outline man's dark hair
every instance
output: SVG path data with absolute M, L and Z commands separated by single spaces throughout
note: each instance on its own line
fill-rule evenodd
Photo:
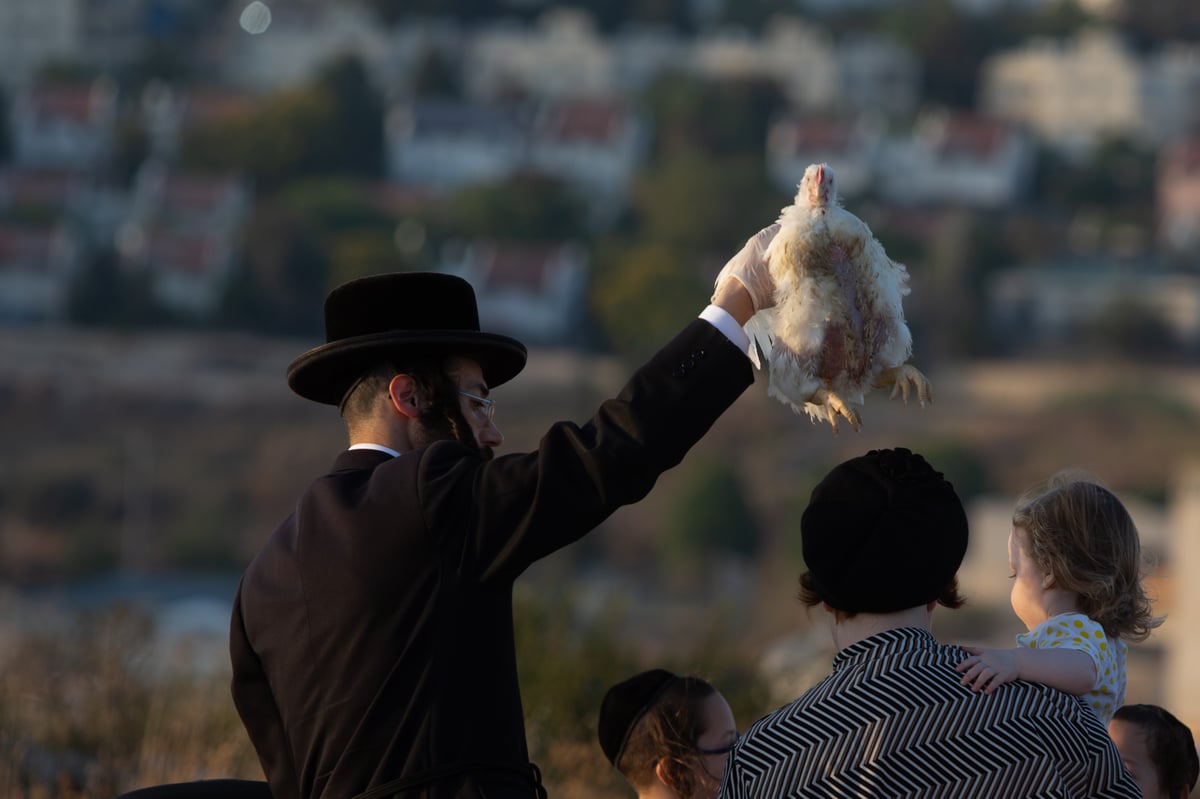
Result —
M 1120 707 L 1114 713 L 1113 720 L 1137 725 L 1144 732 L 1148 751 L 1156 769 L 1160 784 L 1171 797 L 1187 796 L 1193 790 L 1200 775 L 1200 761 L 1190 729 L 1162 707 L 1150 704 L 1128 704 Z
M 425 401 L 420 410 L 418 420 L 431 432 L 442 438 L 454 440 L 474 449 L 479 448 L 473 431 L 462 413 L 457 383 L 445 373 L 445 364 L 441 359 L 405 362 L 382 362 L 365 372 L 348 392 L 341 406 L 341 415 L 348 428 L 353 429 L 373 416 L 379 403 L 383 401 L 392 378 L 398 374 L 406 374 L 412 378 L 419 394 Z

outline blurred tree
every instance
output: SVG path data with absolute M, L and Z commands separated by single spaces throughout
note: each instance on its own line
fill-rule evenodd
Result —
M 188 131 L 181 146 L 181 162 L 189 168 L 211 171 L 230 171 L 252 175 L 259 190 L 269 193 L 296 177 L 331 175 L 381 176 L 383 157 L 383 108 L 358 59 L 344 57 L 328 65 L 312 83 L 273 95 L 256 114 Z
M 780 210 L 790 200 L 767 182 L 761 156 L 743 156 L 714 160 L 695 151 L 662 158 L 640 174 L 636 181 L 633 198 L 633 211 L 640 236 L 668 244 L 732 255 L 750 235 L 776 219 Z
M 1025 13 L 1015 13 L 1009 9 L 994 13 L 989 19 L 991 29 L 999 33 L 1011 29 L 1011 34 L 1006 35 L 1003 42 L 1006 47 L 1016 46 L 1021 40 L 1036 37 L 1063 38 L 1073 36 L 1082 29 L 1094 23 L 1094 19 L 1077 1 L 1031 4 Z
M 322 308 L 325 296 L 330 288 L 330 264 L 325 242 L 304 216 L 276 203 L 259 203 L 248 229 L 244 254 L 245 267 L 235 271 L 222 302 L 221 321 L 236 327 L 275 334 L 321 335 L 323 328 Z
M 617 351 L 634 359 L 649 355 L 678 330 L 683 321 L 692 318 L 703 307 L 711 293 L 711 281 L 701 277 L 688 251 L 661 243 L 639 240 L 631 242 L 609 242 L 597 250 L 590 294 L 591 311 Z
M 129 186 L 138 169 L 144 162 L 149 151 L 149 139 L 145 129 L 137 118 L 130 114 L 122 114 L 118 121 L 112 158 L 112 175 L 120 186 Z
M 332 245 L 330 282 L 334 285 L 368 275 L 392 271 L 405 271 L 406 262 L 397 251 L 393 229 L 378 229 L 358 228 L 341 234 L 334 239 Z
M 18 501 L 12 510 L 33 524 L 41 526 L 58 526 L 78 521 L 82 518 L 95 515 L 103 501 L 97 491 L 97 486 L 91 477 L 81 474 L 43 475 L 38 482 L 28 485 L 15 496 Z
M 688 561 L 704 561 L 731 555 L 750 561 L 759 552 L 761 533 L 733 465 L 723 459 L 708 459 L 689 465 L 687 482 L 675 502 L 664 543 L 669 553 L 677 559 Z
M 412 18 L 444 17 L 464 22 L 473 22 L 498 16 L 502 13 L 511 11 L 510 5 L 504 0 L 365 0 L 365 5 L 375 11 L 386 24 L 393 24 L 405 19 Z
M 583 237 L 587 234 L 586 211 L 580 199 L 559 181 L 537 175 L 522 174 L 498 183 L 474 185 L 459 190 L 448 202 L 445 212 L 456 235 L 466 238 L 488 238 L 525 241 L 559 241 Z
M 1105 310 L 1086 322 L 1083 328 L 1082 337 L 1085 347 L 1093 351 L 1143 360 L 1159 360 L 1179 352 L 1180 344 L 1177 337 L 1160 312 L 1147 306 L 1136 298 L 1125 296 L 1114 300 Z
M 960 499 L 965 503 L 996 489 L 991 483 L 985 456 L 959 439 L 936 438 L 915 444 L 912 448 L 923 455 L 934 468 L 943 473 L 946 479 L 952 483 Z
M 462 96 L 461 77 L 455 65 L 442 53 L 431 48 L 423 52 L 413 73 L 411 88 L 412 95 L 418 97 L 444 97 L 457 98 Z
M 227 523 L 231 515 L 227 509 L 189 506 L 184 512 L 173 518 L 161 533 L 167 569 L 178 571 L 233 571 L 244 565 L 238 547 L 241 530 Z
M 786 98 L 774 82 L 764 79 L 709 80 L 681 73 L 668 73 L 657 79 L 643 94 L 641 102 L 653 119 L 653 155 L 657 158 L 697 151 L 711 157 L 745 155 L 761 159 L 771 118 L 786 107 Z
M 4 89 L 0 88 L 0 164 L 8 163 L 12 158 L 13 153 L 12 148 L 10 111 L 10 102 L 8 94 Z
M 170 321 L 169 314 L 161 308 L 154 296 L 150 277 L 145 270 L 122 270 L 115 250 L 108 248 L 97 251 L 73 278 L 68 291 L 67 317 L 73 322 L 88 326 L 113 326 L 121 328 L 138 328 Z
M 880 17 L 880 30 L 906 45 L 921 58 L 923 65 L 921 95 L 924 102 L 953 108 L 972 109 L 976 108 L 976 88 L 980 64 L 1001 43 L 995 36 L 995 30 L 986 18 L 972 16 L 953 0 L 919 0 L 915 3 L 888 5 Z
M 396 221 L 391 214 L 381 209 L 370 197 L 368 188 L 358 181 L 340 178 L 301 179 L 289 182 L 279 193 L 275 199 L 279 206 L 291 213 L 304 218 L 316 232 L 335 234 L 358 229 L 390 230 Z
M 796 0 L 739 0 L 739 2 L 730 2 L 722 3 L 718 19 L 722 25 L 740 26 L 750 31 L 759 32 L 775 17 L 786 15 L 796 16 L 798 10 Z
M 331 100 L 332 117 L 328 130 L 327 152 L 322 155 L 323 171 L 334 174 L 367 177 L 382 177 L 384 161 L 384 110 L 382 100 L 372 84 L 361 60 L 354 56 L 341 56 L 324 67 L 317 77 L 317 85 Z
M 291 179 L 323 172 L 319 157 L 327 148 L 332 135 L 328 130 L 333 116 L 333 101 L 322 91 L 312 85 L 289 90 L 265 100 L 262 108 L 255 114 L 188 130 L 184 135 L 180 151 L 180 159 L 183 167 L 203 171 L 234 172 L 251 175 L 259 192 L 271 193 Z
M 1138 146 L 1123 137 L 1109 137 L 1102 140 L 1087 160 L 1069 159 L 1049 148 L 1039 151 L 1034 179 L 1034 193 L 1052 204 L 1065 207 L 1098 206 L 1129 209 L 1153 209 L 1155 202 L 1156 169 L 1154 152 Z
M 1117 4 L 1118 12 L 1114 21 L 1136 46 L 1144 50 L 1156 49 L 1169 42 L 1200 41 L 1200 4 L 1192 0 L 1156 0 L 1152 3 L 1138 0 L 1123 0 Z
M 611 33 L 629 25 L 651 25 L 668 27 L 678 31 L 689 31 L 692 27 L 693 2 L 689 0 L 569 0 L 565 5 L 583 9 L 589 12 L 601 30 Z

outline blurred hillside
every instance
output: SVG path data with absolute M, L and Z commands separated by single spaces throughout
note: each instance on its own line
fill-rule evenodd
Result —
M 0 338 L 4 441 L 0 570 L 8 580 L 26 584 L 85 576 L 117 568 L 128 571 L 240 569 L 312 476 L 321 473 L 345 442 L 337 415 L 290 395 L 282 378 L 286 364 L 307 345 L 296 341 L 215 334 L 170 334 L 151 338 L 119 334 L 30 331 Z M 1099 359 L 1072 363 L 975 362 L 934 368 L 935 403 L 924 409 L 872 395 L 865 410 L 865 430 L 835 435 L 767 398 L 761 378 L 686 461 L 638 506 L 620 511 L 601 533 L 576 549 L 580 560 L 611 559 L 622 566 L 660 562 L 662 531 L 672 527 L 674 501 L 716 461 L 732 469 L 768 552 L 785 546 L 812 482 L 834 464 L 869 448 L 900 445 L 924 452 L 949 475 L 967 499 L 987 495 L 1012 498 L 1032 482 L 1070 464 L 1090 469 L 1120 493 L 1162 505 L 1174 471 L 1200 444 L 1200 373 L 1185 367 L 1139 365 Z M 545 425 L 558 418 L 585 420 L 601 399 L 619 389 L 628 367 L 619 359 L 536 349 L 522 378 L 496 392 L 506 451 L 532 449 Z

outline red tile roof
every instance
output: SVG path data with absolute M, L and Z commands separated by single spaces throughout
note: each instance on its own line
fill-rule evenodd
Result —
M 561 141 L 602 145 L 610 143 L 619 137 L 627 125 L 630 111 L 626 103 L 616 98 L 577 98 L 555 102 L 543 107 L 538 123 L 539 134 L 543 137 Z

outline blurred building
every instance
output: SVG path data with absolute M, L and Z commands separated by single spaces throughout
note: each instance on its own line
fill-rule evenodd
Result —
M 246 90 L 263 93 L 280 90 L 311 79 L 325 66 L 343 56 L 357 56 L 371 74 L 388 59 L 391 46 L 383 26 L 375 15 L 359 3 L 316 3 L 309 0 L 272 4 L 268 27 L 260 33 L 252 33 L 242 27 L 239 16 L 245 3 L 230 4 L 217 48 L 221 53 L 215 60 L 226 83 Z
M 512 175 L 526 159 L 527 145 L 526 124 L 516 107 L 447 100 L 404 103 L 393 106 L 386 116 L 385 148 L 388 177 L 401 183 L 446 190 L 452 190 L 465 185 L 498 181 Z
M 589 267 L 586 249 L 572 244 L 523 244 L 493 241 L 477 241 L 469 244 L 446 247 L 437 270 L 465 278 L 474 286 L 478 301 L 481 326 L 536 345 L 567 346 L 576 342 L 581 330 L 579 322 L 585 316 Z
M 1177 252 L 1200 252 L 1200 135 L 1173 142 L 1161 151 L 1157 171 L 1158 234 L 1160 243 L 1169 250 Z
M 106 166 L 115 142 L 118 109 L 116 85 L 110 80 L 99 78 L 86 83 L 39 83 L 22 88 L 15 96 L 10 113 L 14 163 L 22 167 L 65 169 L 88 171 Z
M 803 109 L 832 109 L 838 106 L 838 63 L 835 45 L 830 35 L 822 29 L 791 18 L 782 18 L 765 27 L 761 37 L 739 28 L 718 30 L 697 37 L 692 44 L 687 62 L 688 70 L 708 79 L 760 79 L 772 81 L 779 85 L 792 104 Z
M 10 90 L 25 85 L 36 77 L 39 71 L 47 64 L 72 60 L 81 49 L 83 36 L 85 0 L 36 0 L 36 2 L 0 2 L 0 83 Z
M 471 40 L 464 54 L 463 81 L 468 94 L 474 97 L 487 98 L 510 96 L 559 97 L 580 94 L 606 94 L 615 91 L 617 82 L 615 52 L 610 43 L 600 36 L 587 12 L 563 8 L 545 12 L 535 27 L 512 24 L 494 24 L 480 30 Z
M 536 173 L 558 180 L 575 190 L 591 209 L 597 221 L 610 219 L 624 206 L 630 184 L 649 147 L 649 131 L 629 101 L 614 95 L 575 95 L 544 99 L 535 103 L 486 103 L 470 101 L 422 101 L 395 104 L 387 115 L 385 141 L 389 178 L 407 186 L 445 191 L 468 185 L 501 181 L 519 173 Z
M 24 227 L 0 222 L 0 322 L 60 322 L 65 319 L 69 305 L 71 282 L 80 267 L 80 251 L 75 237 L 67 226 L 61 223 Z
M 1200 123 L 1200 50 L 1194 45 L 1176 45 L 1144 58 L 1133 51 L 1114 29 L 1092 28 L 1067 41 L 1035 40 L 1022 48 L 990 57 L 981 68 L 981 93 L 983 109 L 990 114 L 1027 124 L 1042 139 L 1070 155 L 1083 156 L 1105 137 L 1124 137 L 1146 145 L 1159 145 Z
M 145 273 L 155 299 L 165 308 L 186 318 L 203 319 L 210 317 L 218 308 L 229 278 L 236 266 L 240 232 L 250 213 L 252 199 L 249 188 L 240 178 L 227 175 L 201 175 L 172 172 L 158 162 L 149 162 L 139 172 L 133 187 L 128 214 L 119 231 L 116 244 L 122 267 L 127 271 Z
M 574 187 L 587 201 L 598 221 L 610 221 L 624 206 L 636 172 L 649 150 L 650 139 L 648 127 L 626 99 L 611 96 L 572 96 L 540 103 L 531 120 L 528 154 L 530 168 Z
M 169 161 L 177 156 L 185 131 L 226 124 L 248 116 L 258 109 L 259 100 L 251 94 L 233 89 L 210 86 L 175 86 L 162 81 L 152 81 L 144 87 L 139 98 L 138 111 L 139 122 L 147 137 L 148 158 Z
M 994 333 L 1018 350 L 1023 346 L 1069 342 L 1088 329 L 1104 328 L 1111 331 L 1139 316 L 1160 322 L 1181 345 L 1188 347 L 1200 346 L 1200 274 L 1164 272 L 1142 262 L 1121 263 L 1095 256 L 1070 262 L 1031 266 L 1005 270 L 992 277 L 987 294 L 989 321 Z
M 950 204 L 982 209 L 1004 209 L 1014 206 L 1025 197 L 1032 179 L 1035 162 L 1034 144 L 1030 136 L 1020 127 L 994 118 L 939 110 L 922 112 L 908 136 L 891 138 L 881 155 L 878 170 L 880 194 L 897 205 Z
M 872 189 L 880 152 L 884 143 L 884 131 L 881 125 L 875 124 L 874 118 L 863 115 L 855 117 L 828 117 L 793 112 L 773 121 L 769 127 L 766 151 L 768 177 L 776 187 L 790 195 L 794 194 L 807 166 L 816 163 L 829 164 L 836 172 L 839 196 L 852 197 Z
M 1162 681 L 1164 693 L 1161 703 L 1200 736 L 1200 685 L 1195 676 L 1195 665 L 1200 655 L 1200 638 L 1195 633 L 1200 627 L 1200 582 L 1195 577 L 1200 565 L 1200 461 L 1181 464 L 1172 487 L 1170 510 L 1172 537 L 1171 558 L 1166 561 L 1171 577 L 1170 583 L 1172 594 L 1167 620 L 1157 634 L 1167 642 L 1167 657 Z
M 922 112 L 908 134 L 887 134 L 880 118 L 869 116 L 830 118 L 795 112 L 772 122 L 767 136 L 767 169 L 772 182 L 784 191 L 793 192 L 807 165 L 825 162 L 834 168 L 839 184 L 839 194 L 846 197 L 868 192 L 898 206 L 951 205 L 985 209 L 1004 209 L 1024 198 L 1032 177 L 1035 160 L 1032 138 L 1018 126 L 996 119 L 938 109 Z

